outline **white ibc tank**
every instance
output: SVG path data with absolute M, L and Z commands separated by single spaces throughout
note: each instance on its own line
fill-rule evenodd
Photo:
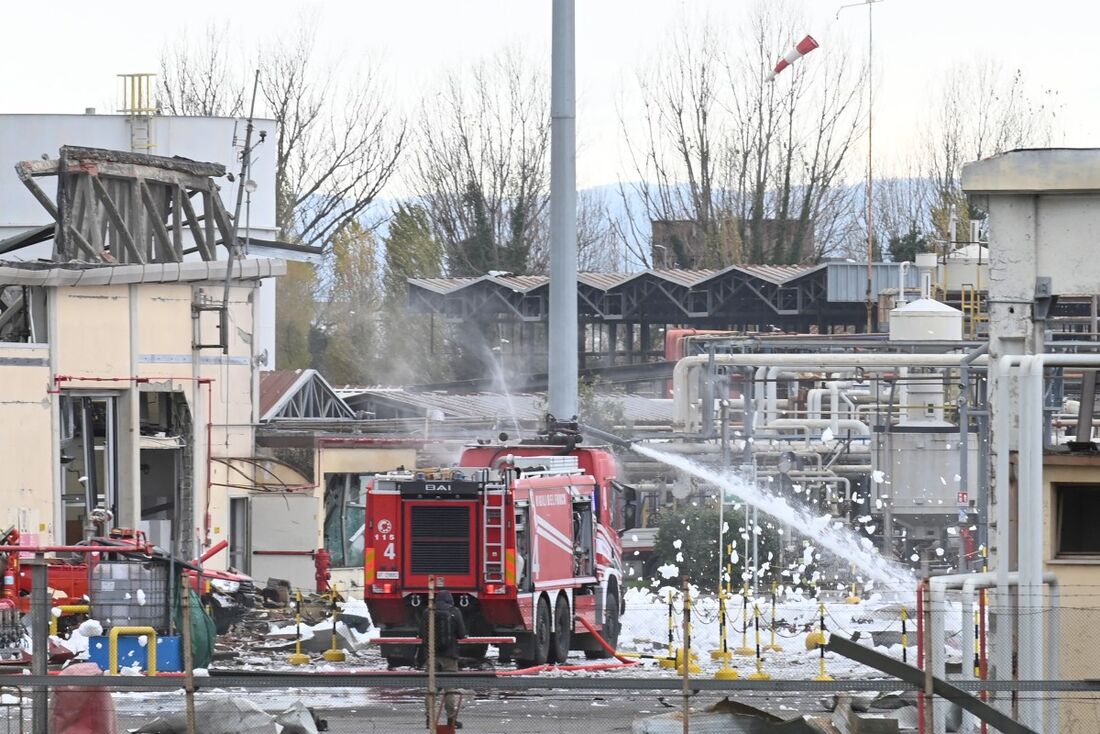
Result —
M 890 340 L 895 341 L 962 341 L 963 315 L 961 311 L 932 299 L 922 298 L 890 311 Z

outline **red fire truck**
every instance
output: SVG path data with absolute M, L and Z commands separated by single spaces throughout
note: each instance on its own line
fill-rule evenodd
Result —
M 496 444 L 467 447 L 457 468 L 398 471 L 373 477 L 366 499 L 365 599 L 383 638 L 416 635 L 431 575 L 452 594 L 472 636 L 509 636 L 517 642 L 500 647 L 500 660 L 514 660 L 521 666 L 564 661 L 570 650 L 581 650 L 594 659 L 608 654 L 581 620 L 591 625 L 612 647 L 616 644 L 623 610 L 623 570 L 620 532 L 625 528 L 631 491 L 617 482 L 614 456 L 604 448 L 578 447 L 571 440 L 564 445 Z M 413 663 L 416 646 L 381 642 L 382 653 L 392 667 Z M 464 646 L 463 657 L 484 657 L 485 646 Z

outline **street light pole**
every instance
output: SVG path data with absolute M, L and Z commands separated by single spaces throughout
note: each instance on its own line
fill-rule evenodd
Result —
M 844 9 L 866 5 L 868 12 L 868 106 L 866 208 L 867 234 L 866 303 L 866 332 L 871 333 L 873 326 L 873 314 L 874 308 L 872 300 L 874 239 L 873 226 L 874 222 L 873 211 L 873 43 L 873 5 L 884 0 L 864 0 L 864 2 L 849 4 L 840 7 L 837 12 L 837 18 Z

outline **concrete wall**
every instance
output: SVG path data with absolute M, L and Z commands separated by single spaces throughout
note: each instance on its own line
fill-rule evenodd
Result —
M 194 516 L 181 531 L 205 546 L 227 536 L 228 483 L 241 483 L 238 474 L 231 481 L 220 463 L 208 477 L 208 444 L 214 457 L 248 457 L 252 456 L 257 382 L 254 366 L 254 282 L 239 282 L 230 289 L 229 354 L 216 349 L 192 350 L 194 299 L 221 299 L 223 284 L 158 283 L 114 286 L 49 287 L 47 291 L 49 318 L 48 345 L 0 344 L 0 466 L 0 522 L 17 525 L 22 532 L 40 533 L 42 542 L 59 541 L 62 506 L 59 500 L 64 475 L 58 446 L 60 393 L 111 395 L 117 398 L 118 513 L 115 525 L 136 527 L 140 519 L 141 440 L 139 424 L 140 392 L 169 391 L 183 396 L 191 413 L 192 429 L 186 439 L 193 448 L 190 469 L 195 503 Z M 200 338 L 209 343 L 218 339 L 214 313 L 200 320 Z
M 1039 278 L 1049 279 L 1049 295 L 1092 295 L 1100 293 L 1100 281 L 1096 276 L 1094 245 L 1100 235 L 1100 149 L 1039 149 L 1011 151 L 963 166 L 962 187 L 976 207 L 989 214 L 989 265 L 987 297 L 990 329 L 989 354 L 991 363 L 1006 355 L 1033 354 L 1043 352 L 1044 332 L 1042 319 L 1034 319 L 1036 298 L 1045 294 L 1036 286 Z M 1015 380 L 1009 380 L 1008 405 L 999 405 L 998 390 L 1000 379 L 994 371 L 989 389 L 991 418 L 991 461 L 990 516 L 996 518 L 996 504 L 1006 498 L 1010 478 L 997 476 L 997 453 L 1015 445 L 1014 436 L 998 436 L 996 414 L 1008 411 L 1012 425 L 1018 421 L 1011 408 L 1019 402 Z M 990 562 L 996 568 L 1007 549 L 997 548 L 991 527 Z
M 60 461 L 58 408 L 61 394 L 109 394 L 117 397 L 119 504 L 115 525 L 133 527 L 140 523 L 142 444 L 139 421 L 142 392 L 171 392 L 186 401 L 193 427 L 186 439 L 194 449 L 189 467 L 194 503 L 194 515 L 177 531 L 191 540 L 195 551 L 229 538 L 229 499 L 255 495 L 251 486 L 276 486 L 281 481 L 309 494 L 316 510 L 311 547 L 291 550 L 311 550 L 324 546 L 324 477 L 334 473 L 374 473 L 417 464 L 416 447 L 320 444 L 316 450 L 314 477 L 304 477 L 285 465 L 270 462 L 262 469 L 249 459 L 254 455 L 254 425 L 258 417 L 258 388 L 254 331 L 256 282 L 237 283 L 230 289 L 229 354 L 216 349 L 193 350 L 192 302 L 221 299 L 222 284 L 157 283 L 110 286 L 49 287 L 47 293 L 50 332 L 48 345 L 0 344 L 0 466 L 0 523 L 13 524 L 45 543 L 59 541 L 62 507 L 59 493 L 64 476 Z M 343 591 L 361 592 L 362 568 L 336 570 L 332 576 Z M 211 312 L 198 319 L 198 336 L 204 343 L 217 341 L 216 317 Z M 209 566 L 222 569 L 230 562 L 227 552 L 212 558 Z M 294 584 L 311 589 L 313 580 L 311 567 Z M 278 531 L 264 535 L 269 548 Z
M 0 408 L 3 418 L 0 422 L 0 463 L 0 523 L 5 528 L 14 525 L 33 541 L 36 536 L 48 539 L 52 535 L 54 522 L 52 497 L 53 477 L 51 454 L 52 419 L 51 414 L 49 354 L 47 345 L 0 344 Z
M 1047 529 L 1044 540 L 1044 570 L 1057 574 L 1061 588 L 1061 635 L 1059 643 L 1059 677 L 1063 679 L 1079 679 L 1094 678 L 1096 673 L 1095 632 L 1100 622 L 1100 558 L 1078 559 L 1055 559 L 1056 523 L 1056 504 L 1053 486 L 1059 483 L 1100 483 L 1100 457 L 1082 456 L 1047 456 L 1044 464 L 1044 524 Z M 1097 728 L 1095 705 L 1093 701 L 1075 701 L 1074 694 L 1056 694 L 1063 698 L 1061 705 L 1061 734 L 1083 734 L 1095 732 Z

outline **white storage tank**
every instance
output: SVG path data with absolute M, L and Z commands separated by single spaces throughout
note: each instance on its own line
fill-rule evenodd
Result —
M 928 298 L 922 298 L 890 311 L 890 341 L 961 341 L 963 332 L 963 315 L 961 311 L 950 306 Z

